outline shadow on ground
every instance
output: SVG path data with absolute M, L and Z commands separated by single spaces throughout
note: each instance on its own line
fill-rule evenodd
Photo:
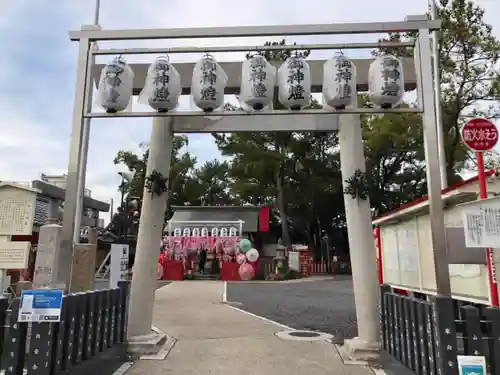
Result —
M 357 333 L 356 317 L 352 281 L 351 276 L 341 276 L 332 280 L 297 283 L 227 283 L 227 298 L 229 303 L 236 303 L 235 306 L 251 313 L 270 319 L 295 329 L 304 329 L 325 332 L 334 335 L 336 343 L 343 343 L 343 339 L 355 337 Z

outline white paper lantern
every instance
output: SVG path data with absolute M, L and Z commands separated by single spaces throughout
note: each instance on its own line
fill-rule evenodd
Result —
M 376 58 L 371 64 L 369 70 L 369 75 L 368 79 L 369 83 L 369 100 L 376 106 L 385 109 L 393 108 L 401 102 L 404 94 L 404 85 L 403 66 L 401 60 L 394 56 L 390 55 L 384 55 Z
M 151 64 L 148 70 L 144 87 L 139 97 L 139 103 L 143 104 L 147 104 L 152 108 L 160 112 L 166 112 L 175 109 L 179 103 L 179 98 L 182 92 L 181 81 L 180 75 L 174 66 L 169 61 L 168 57 L 161 57 Z
M 103 108 L 109 113 L 115 113 L 127 109 L 131 100 L 133 92 L 133 87 L 134 73 L 130 66 L 125 61 L 123 58 L 119 57 L 114 59 L 102 69 L 98 87 L 97 98 L 97 104 Z
M 227 82 L 227 75 L 213 57 L 208 56 L 198 61 L 195 65 L 192 76 L 191 93 L 195 105 L 206 112 L 211 112 L 224 105 L 224 92 Z
M 356 74 L 356 67 L 345 55 L 339 55 L 331 58 L 326 61 L 323 67 L 323 96 L 325 104 L 338 110 L 344 109 L 353 101 L 353 97 L 357 97 L 357 90 L 356 85 L 357 81 Z
M 297 110 L 306 106 L 310 103 L 311 89 L 311 77 L 309 64 L 303 58 L 297 57 L 290 57 L 282 64 L 278 71 L 279 101 L 286 107 L 293 110 Z
M 249 262 L 254 262 L 258 260 L 259 256 L 259 252 L 255 248 L 251 248 L 245 255 Z
M 266 60 L 264 56 L 257 55 L 243 62 L 242 67 L 240 95 L 239 98 L 242 103 L 255 110 L 261 110 L 267 106 L 272 102 L 274 95 L 274 88 L 276 80 L 276 68 Z

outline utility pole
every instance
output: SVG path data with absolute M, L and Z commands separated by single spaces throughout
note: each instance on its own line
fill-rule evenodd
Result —
M 448 186 L 447 177 L 446 154 L 445 145 L 446 138 L 444 132 L 441 101 L 441 90 L 440 83 L 441 79 L 440 68 L 440 54 L 439 35 L 439 31 L 437 30 L 432 32 L 431 36 L 432 40 L 432 45 L 434 81 L 435 107 L 435 113 L 437 126 L 438 128 L 437 139 L 439 147 L 439 162 L 441 173 L 441 188 L 443 189 Z M 429 8 L 432 20 L 438 19 L 438 8 L 435 0 L 429 0 Z
M 90 130 L 90 118 L 85 118 L 83 121 L 82 144 L 81 148 L 79 151 L 78 186 L 77 200 L 76 204 L 75 223 L 73 242 L 76 243 L 80 242 L 80 230 L 82 218 L 84 197 L 85 193 L 87 160 L 89 146 Z M 100 7 L 100 0 L 96 0 L 95 4 L 94 21 L 95 26 L 99 25 Z M 87 103 L 87 112 L 90 112 L 92 107 L 92 90 L 91 88 L 88 102 Z M 91 66 L 95 65 L 95 55 L 91 55 Z M 91 49 L 97 48 L 97 42 L 91 44 Z

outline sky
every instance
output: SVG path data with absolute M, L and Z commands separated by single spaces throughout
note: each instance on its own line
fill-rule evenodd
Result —
M 39 178 L 40 174 L 61 174 L 67 171 L 68 156 L 76 72 L 77 42 L 69 42 L 68 31 L 80 29 L 82 24 L 93 24 L 95 0 L 16 0 L 0 2 L 0 102 L 0 180 L 19 181 L 23 182 Z M 145 0 L 137 1 L 101 0 L 99 23 L 103 29 L 191 27 L 260 25 L 387 21 L 399 21 L 411 14 L 424 14 L 427 10 L 427 0 L 374 1 L 362 0 L 273 0 L 218 0 L 214 1 L 190 0 Z M 117 186 L 120 182 L 119 172 L 126 168 L 113 164 L 113 158 L 120 149 L 140 152 L 139 143 L 149 141 L 151 119 L 99 119 L 92 122 L 86 187 L 92 191 L 92 197 L 105 201 L 118 198 Z M 159 46 L 260 45 L 270 38 L 256 38 L 236 39 L 226 40 L 195 40 L 116 43 L 112 45 L 100 44 L 100 48 Z M 197 156 L 199 163 L 220 157 L 210 135 L 190 135 L 187 150 Z M 363 41 L 376 41 L 379 35 L 360 36 L 290 37 L 286 41 L 301 43 L 327 43 Z M 500 38 L 500 21 L 496 15 L 500 14 L 500 0 L 479 0 L 475 2 L 486 9 L 486 21 L 493 25 L 496 36 Z M 238 53 L 213 54 L 220 61 L 241 61 L 245 55 Z M 173 55 L 173 62 L 197 61 L 201 55 Z M 128 62 L 153 61 L 154 56 L 127 57 Z M 346 54 L 351 57 L 369 57 L 369 51 L 350 51 Z M 333 52 L 313 52 L 311 59 L 329 58 Z M 189 109 L 190 98 L 183 98 L 181 108 Z M 105 58 L 99 58 L 98 62 L 107 62 Z M 141 107 L 133 105 L 136 111 Z

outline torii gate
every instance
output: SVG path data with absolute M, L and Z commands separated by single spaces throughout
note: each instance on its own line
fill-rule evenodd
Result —
M 81 31 L 70 31 L 70 40 L 79 42 L 78 69 L 63 227 L 63 234 L 57 279 L 69 287 L 73 249 L 74 222 L 80 169 L 80 154 L 89 148 L 82 147 L 83 118 L 153 117 L 153 122 L 147 171 L 148 176 L 154 169 L 164 176 L 169 176 L 173 134 L 177 132 L 188 133 L 233 132 L 315 132 L 328 132 L 339 131 L 342 174 L 346 179 L 358 170 L 365 171 L 365 165 L 360 122 L 360 114 L 421 113 L 423 120 L 425 152 L 432 224 L 432 240 L 435 250 L 435 270 L 439 294 L 449 295 L 449 276 L 447 267 L 443 212 L 440 200 L 440 173 L 430 43 L 430 32 L 440 28 L 440 20 L 428 20 L 427 15 L 411 16 L 400 22 L 387 22 L 268 26 L 251 26 L 206 28 L 127 30 L 102 30 L 97 26 L 83 26 Z M 403 59 L 407 90 L 417 89 L 417 108 L 376 109 L 351 107 L 340 111 L 326 110 L 303 110 L 299 111 L 277 110 L 248 113 L 242 111 L 218 113 L 219 120 L 209 119 L 204 112 L 177 112 L 163 113 L 149 112 L 91 113 L 92 81 L 98 78 L 102 66 L 92 66 L 93 55 L 116 55 L 174 53 L 227 52 L 258 50 L 290 50 L 303 49 L 320 50 L 374 48 L 381 47 L 413 47 L 414 59 Z M 346 341 L 346 346 L 355 358 L 372 358 L 378 354 L 379 346 L 378 290 L 376 260 L 372 235 L 370 206 L 369 201 L 345 195 L 346 216 L 348 227 L 359 337 Z M 153 313 L 156 265 L 159 241 L 163 228 L 167 194 L 154 198 L 146 191 L 143 201 L 129 311 L 129 334 L 133 336 L 150 334 Z M 418 36 L 415 42 L 320 44 L 273 46 L 229 46 L 207 47 L 101 49 L 92 48 L 92 42 L 105 41 L 168 39 L 231 38 L 308 35 L 375 34 L 395 32 L 416 32 Z M 228 75 L 227 94 L 236 94 L 240 85 L 241 62 L 219 63 Z M 357 67 L 358 91 L 367 91 L 369 60 L 352 60 Z M 322 61 L 310 61 L 313 92 L 322 92 Z M 189 94 L 193 63 L 175 64 L 180 74 L 184 94 Z M 148 66 L 144 64 L 131 64 L 135 73 L 134 92 L 138 95 L 144 83 Z M 290 121 L 290 116 L 299 121 Z

